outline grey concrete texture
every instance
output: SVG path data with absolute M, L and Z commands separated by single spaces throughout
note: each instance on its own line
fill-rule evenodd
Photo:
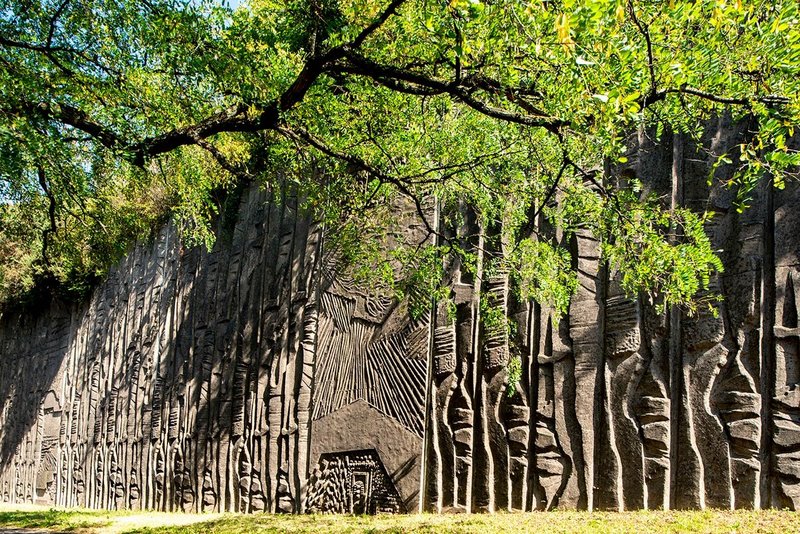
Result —
M 0 499 L 5 502 L 32 502 L 95 508 L 303 513 L 312 511 L 358 513 L 572 509 L 800 508 L 800 202 L 800 184 L 790 183 L 780 191 L 763 182 L 747 212 L 736 212 L 723 168 L 709 186 L 710 158 L 681 135 L 666 134 L 657 142 L 644 130 L 633 137 L 625 176 L 634 175 L 673 205 L 718 212 L 706 229 L 726 268 L 711 283 L 723 297 L 717 317 L 703 311 L 693 318 L 674 308 L 660 314 L 643 299 L 631 299 L 619 288 L 618 275 L 602 264 L 597 240 L 584 232 L 567 240 L 578 267 L 579 287 L 566 317 L 553 322 L 553 311 L 533 302 L 516 302 L 507 274 L 479 281 L 451 266 L 455 319 L 440 306 L 414 321 L 400 302 L 367 292 L 335 272 L 325 252 L 323 231 L 299 212 L 292 196 L 277 199 L 255 188 L 246 192 L 236 221 L 211 252 L 183 248 L 174 227 L 165 227 L 153 243 L 139 245 L 82 304 L 51 303 L 37 311 L 5 314 L 0 321 Z M 740 143 L 745 130 L 723 118 L 709 127 L 702 144 L 720 151 Z M 481 294 L 504 310 L 516 329 L 483 328 L 478 307 Z M 509 393 L 507 362 L 513 357 L 522 361 L 522 375 Z M 400 233 L 425 233 L 408 210 Z

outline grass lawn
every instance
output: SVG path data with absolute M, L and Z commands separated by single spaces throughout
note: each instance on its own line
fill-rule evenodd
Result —
M 9 528 L 42 529 L 80 533 L 201 533 L 234 534 L 256 532 L 418 533 L 461 532 L 488 534 L 499 532 L 596 532 L 649 534 L 653 532 L 800 533 L 800 516 L 797 512 L 777 511 L 627 512 L 623 513 L 603 512 L 592 513 L 561 511 L 542 513 L 500 513 L 492 515 L 432 515 L 380 516 L 374 517 L 313 515 L 299 516 L 222 514 L 214 515 L 95 511 L 36 508 L 28 507 L 0 508 L 0 531 Z

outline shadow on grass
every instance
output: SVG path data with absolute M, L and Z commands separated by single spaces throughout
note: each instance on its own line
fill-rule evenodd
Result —
M 65 531 L 103 527 L 111 523 L 107 517 L 103 517 L 100 511 L 95 515 L 90 512 L 79 512 L 63 510 L 50 509 L 38 511 L 23 510 L 19 511 L 0 511 L 0 531 L 7 527 L 22 528 L 38 528 Z

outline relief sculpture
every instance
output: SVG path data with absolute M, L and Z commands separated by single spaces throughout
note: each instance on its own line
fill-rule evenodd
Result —
M 665 355 L 664 316 L 646 312 L 648 316 L 642 321 L 643 331 L 648 339 L 644 340 L 645 354 L 650 355 L 640 363 L 641 369 L 637 371 L 641 377 L 632 394 L 631 403 L 631 413 L 640 431 L 643 461 L 644 491 L 644 506 L 648 509 L 665 509 L 669 507 L 670 487 L 670 466 L 669 453 L 671 440 L 670 431 L 670 403 L 665 375 L 667 355 Z
M 320 458 L 309 482 L 309 490 L 306 507 L 309 512 L 364 514 L 389 513 L 402 513 L 406 511 L 398 493 L 391 481 L 376 451 L 372 450 L 325 454 Z
M 798 328 L 798 294 L 800 278 L 796 270 L 788 272 L 783 293 L 784 304 L 782 312 L 781 324 L 775 326 L 776 348 L 776 370 L 775 389 L 772 405 L 774 412 L 773 430 L 774 450 L 774 468 L 777 474 L 777 480 L 773 481 L 775 505 L 796 510 L 800 509 L 800 328 Z
M 51 301 L 36 314 L 25 311 L 0 315 L 0 498 L 1 502 L 193 512 L 378 513 L 577 509 L 800 508 L 800 200 L 800 184 L 790 182 L 780 191 L 766 181 L 753 192 L 752 207 L 739 214 L 724 183 L 733 169 L 714 166 L 710 154 L 735 148 L 747 132 L 723 118 L 710 124 L 698 147 L 684 135 L 666 132 L 658 143 L 644 130 L 631 137 L 631 164 L 611 166 L 594 176 L 596 184 L 635 177 L 668 207 L 715 210 L 705 228 L 725 267 L 702 296 L 712 306 L 689 310 L 659 306 L 660 295 L 627 295 L 613 266 L 601 258 L 599 240 L 584 228 L 571 233 L 552 227 L 539 213 L 534 234 L 567 248 L 577 271 L 577 289 L 563 317 L 545 303 L 522 299 L 514 276 L 491 263 L 501 232 L 459 204 L 438 237 L 427 231 L 414 206 L 395 205 L 397 228 L 391 238 L 417 244 L 447 235 L 478 259 L 475 271 L 448 257 L 444 265 L 449 296 L 412 317 L 409 304 L 348 278 L 322 228 L 290 185 L 267 192 L 254 187 L 244 190 L 237 215 L 220 222 L 218 241 L 211 250 L 182 246 L 178 229 L 168 224 L 148 243 L 137 245 L 84 302 Z M 439 207 L 427 202 L 419 208 L 439 220 Z

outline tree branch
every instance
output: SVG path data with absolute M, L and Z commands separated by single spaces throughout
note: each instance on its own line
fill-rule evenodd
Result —
M 466 105 L 487 116 L 508 122 L 534 127 L 544 128 L 554 133 L 567 126 L 568 122 L 549 116 L 523 114 L 492 106 L 474 97 L 471 92 L 478 87 L 467 86 L 468 80 L 464 80 L 460 83 L 441 80 L 423 74 L 386 65 L 379 64 L 353 52 L 348 52 L 347 59 L 349 64 L 338 65 L 331 65 L 331 71 L 367 77 L 386 87 L 393 88 L 399 83 L 409 84 L 413 87 L 425 89 L 440 94 L 448 94 Z
M 354 49 L 359 48 L 367 38 L 383 25 L 393 14 L 395 14 L 398 8 L 408 0 L 393 0 L 379 16 L 375 21 L 361 31 L 357 37 L 350 43 L 349 48 Z
M 253 180 L 253 176 L 249 173 L 247 169 L 233 164 L 216 146 L 204 139 L 197 139 L 196 144 L 208 152 L 222 168 L 232 175 L 237 177 L 247 184 Z
M 81 131 L 96 139 L 104 146 L 108 148 L 118 148 L 123 142 L 118 135 L 103 125 L 92 120 L 85 112 L 71 105 L 56 103 L 50 104 L 45 102 L 35 103 L 22 101 L 18 106 L 2 110 L 12 115 L 37 116 L 46 120 L 53 120 Z
M 655 62 L 651 37 L 648 26 L 644 25 L 639 19 L 637 15 L 633 4 L 633 0 L 628 0 L 628 10 L 632 20 L 639 31 L 644 37 L 646 44 L 648 63 L 648 68 L 650 80 L 650 91 L 648 91 L 649 96 L 657 93 L 657 83 L 655 71 Z
M 71 0 L 64 0 L 50 19 L 49 28 L 47 39 L 47 47 L 50 48 L 52 44 L 52 42 L 55 32 L 57 22 L 64 10 L 67 6 Z
M 0 35 L 0 46 L 25 50 L 42 54 L 68 77 L 74 77 L 76 73 L 64 65 L 55 55 L 58 52 L 76 54 L 77 52 L 68 48 L 62 47 L 53 47 L 49 41 L 46 45 L 42 45 L 9 39 Z
M 56 205 L 56 200 L 47 182 L 45 171 L 41 165 L 37 165 L 37 175 L 40 186 L 48 199 L 48 212 L 49 226 L 42 231 L 42 262 L 45 266 L 49 264 L 49 257 L 48 253 L 49 245 L 49 235 L 57 233 L 57 227 L 55 215 Z
M 297 141 L 301 141 L 313 147 L 328 156 L 347 163 L 384 183 L 390 183 L 415 204 L 415 208 L 427 231 L 433 235 L 440 235 L 428 221 L 420 200 L 401 179 L 389 175 L 371 165 L 362 159 L 356 156 L 339 152 L 328 146 L 319 139 L 304 130 L 279 127 L 277 131 L 288 138 Z
M 668 94 L 688 95 L 695 96 L 712 102 L 729 105 L 751 107 L 752 102 L 758 102 L 766 105 L 773 106 L 783 105 L 790 102 L 789 98 L 776 95 L 770 95 L 739 98 L 726 97 L 690 87 L 685 84 L 680 87 L 661 90 L 646 96 L 640 101 L 643 109 L 657 102 L 664 100 Z
M 254 132 L 276 128 L 279 121 L 277 106 L 273 104 L 252 116 L 248 114 L 246 109 L 241 105 L 213 115 L 191 126 L 175 129 L 165 134 L 158 136 L 147 138 L 142 141 L 120 147 L 123 151 L 127 152 L 134 164 L 142 166 L 147 158 L 171 151 L 179 147 L 193 144 L 217 134 L 227 132 Z
M 360 32 L 352 42 L 333 48 L 324 54 L 311 56 L 289 88 L 275 101 L 259 108 L 255 114 L 249 114 L 245 106 L 241 105 L 213 114 L 190 126 L 180 127 L 167 132 L 138 141 L 125 140 L 111 128 L 90 118 L 88 113 L 72 105 L 61 103 L 57 104 L 24 102 L 16 109 L 6 110 L 16 114 L 37 115 L 45 119 L 56 121 L 89 134 L 107 148 L 120 151 L 137 166 L 142 166 L 148 158 L 171 151 L 181 146 L 191 145 L 222 132 L 253 132 L 278 128 L 281 113 L 289 110 L 303 100 L 308 90 L 330 64 L 345 57 L 346 53 L 356 49 L 388 20 L 406 0 L 393 0 L 374 21 Z M 13 46 L 44 53 L 52 52 L 55 48 L 16 42 L 0 36 L 0 45 Z M 65 0 L 60 9 L 67 5 Z

